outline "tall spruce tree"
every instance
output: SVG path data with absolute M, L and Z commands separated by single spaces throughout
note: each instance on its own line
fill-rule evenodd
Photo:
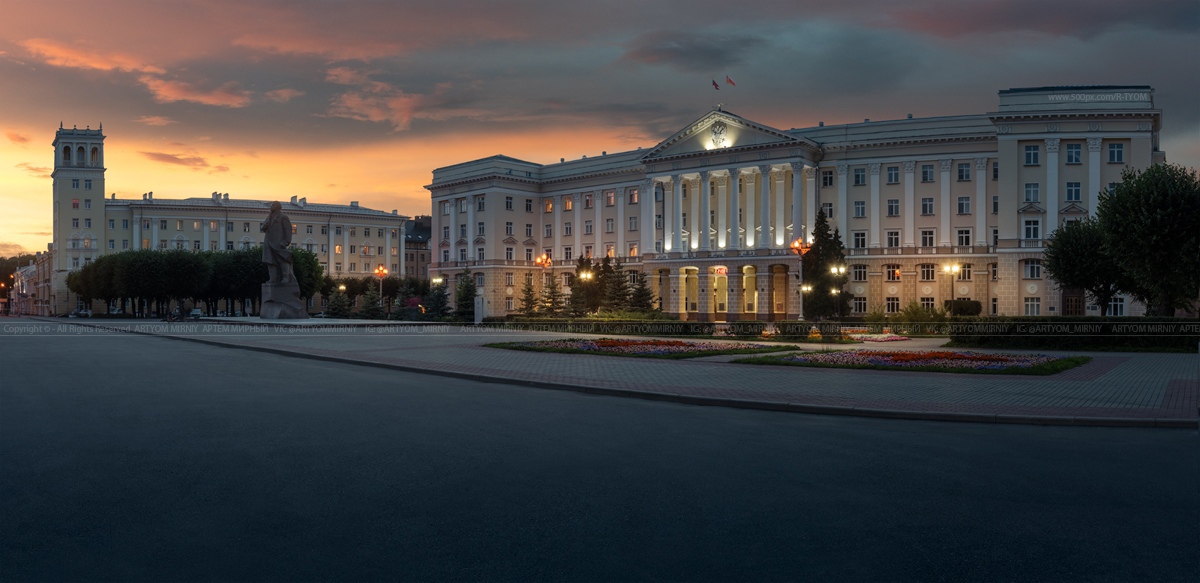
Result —
M 803 282 L 813 290 L 804 296 L 804 313 L 806 318 L 826 318 L 848 314 L 849 295 L 841 292 L 848 279 L 848 275 L 834 275 L 830 269 L 835 266 L 845 266 L 844 247 L 839 234 L 836 230 L 831 233 L 828 221 L 822 209 L 818 214 L 812 231 L 813 239 L 812 246 L 803 257 Z
M 630 292 L 630 288 L 627 274 L 625 273 L 623 265 L 619 258 L 613 261 L 611 268 L 612 272 L 608 276 L 605 287 L 605 303 L 608 309 L 615 311 L 625 310 L 629 308 Z
M 545 286 L 542 299 L 543 311 L 548 317 L 559 317 L 563 316 L 566 308 L 565 297 L 559 284 L 557 275 L 551 272 Z
M 533 279 L 532 274 L 526 274 L 525 282 L 521 290 L 519 313 L 524 316 L 531 317 L 537 314 L 539 306 L 539 298 L 533 283 Z
M 455 315 L 456 319 L 466 321 L 474 321 L 475 301 L 478 291 L 473 275 L 468 268 L 464 268 L 457 281 L 455 295 Z
M 648 284 L 646 274 L 639 272 L 636 276 L 635 283 L 631 291 L 629 305 L 630 309 L 636 311 L 649 312 L 655 309 L 654 295 Z

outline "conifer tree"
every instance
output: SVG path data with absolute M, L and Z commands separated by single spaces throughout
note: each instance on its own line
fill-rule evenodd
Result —
M 629 306 L 632 310 L 648 312 L 654 310 L 654 295 L 648 284 L 646 274 L 638 272 L 636 276 L 635 283 L 631 290 L 630 297 Z
M 538 310 L 539 299 L 533 283 L 533 279 L 532 274 L 527 274 L 521 292 L 519 312 L 522 316 L 530 317 L 534 316 Z
M 376 287 L 368 287 L 361 299 L 362 305 L 359 311 L 359 318 L 366 319 L 383 319 L 384 315 L 383 307 L 380 304 L 380 296 Z
M 604 302 L 607 308 L 611 310 L 618 311 L 629 309 L 630 289 L 627 275 L 624 271 L 623 265 L 619 258 L 613 262 L 610 273 L 607 279 L 605 287 L 605 298 Z
M 550 317 L 561 317 L 565 310 L 565 298 L 555 273 L 551 273 L 543 293 L 543 310 L 546 315 Z
M 813 239 L 811 248 L 803 257 L 803 283 L 811 286 L 812 291 L 804 296 L 804 311 L 806 318 L 825 318 L 848 314 L 849 294 L 840 292 L 848 279 L 847 275 L 835 275 L 831 273 L 831 266 L 845 266 L 844 247 L 840 239 L 840 233 L 836 230 L 831 233 L 828 221 L 822 209 L 818 214 L 812 231 Z M 836 288 L 839 293 L 833 293 Z

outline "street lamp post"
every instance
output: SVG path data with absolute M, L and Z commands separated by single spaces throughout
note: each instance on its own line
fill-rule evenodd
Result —
M 544 253 L 535 259 L 535 264 L 542 268 L 543 275 L 541 279 L 541 283 L 542 295 L 545 296 L 545 285 L 546 287 L 545 277 L 546 269 L 551 265 L 552 261 L 547 253 Z
M 374 274 L 379 278 L 380 290 L 379 294 L 380 296 L 380 308 L 384 307 L 383 300 L 383 281 L 388 274 L 388 270 L 382 265 L 380 265 L 375 269 Z
M 803 284 L 803 256 L 811 249 L 811 245 L 805 244 L 803 235 L 793 241 L 791 244 L 792 251 L 797 254 L 799 261 L 798 260 L 797 282 L 799 297 L 799 309 L 798 320 L 804 321 L 804 293 L 812 288 Z
M 947 300 L 949 307 L 950 316 L 954 316 L 954 279 L 960 271 L 960 266 L 957 264 L 947 264 L 943 266 L 943 272 L 948 282 L 949 291 L 947 296 Z

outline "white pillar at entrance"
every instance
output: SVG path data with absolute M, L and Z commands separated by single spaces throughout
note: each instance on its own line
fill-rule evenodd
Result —
M 467 221 L 466 225 L 467 255 L 467 260 L 472 261 L 476 259 L 476 255 L 474 241 L 477 234 L 477 227 L 475 223 L 474 216 L 476 205 L 476 201 L 474 197 L 467 198 Z
M 742 307 L 744 303 L 743 294 L 743 276 L 740 267 L 732 267 L 727 273 L 727 296 L 726 317 L 727 321 L 734 321 L 742 311 Z
M 683 248 L 683 243 L 681 231 L 683 220 L 682 180 L 679 174 L 671 175 L 673 187 L 672 208 L 673 223 L 672 226 L 672 243 L 670 251 L 675 252 L 682 252 L 687 250 Z
M 836 166 L 838 175 L 837 180 L 838 187 L 837 198 L 837 202 L 835 206 L 836 223 L 840 232 L 840 236 L 844 239 L 848 237 L 847 223 L 848 187 L 847 179 L 848 171 L 848 165 L 844 162 L 838 162 Z
M 784 240 L 786 236 L 786 220 L 788 215 L 785 209 L 786 195 L 785 182 L 786 174 L 786 170 L 776 170 L 771 173 L 774 184 L 774 232 L 771 240 L 771 246 L 775 248 L 782 248 L 785 244 Z
M 717 224 L 716 227 L 716 249 L 723 250 L 727 248 L 728 240 L 728 198 L 729 193 L 727 180 L 721 177 L 716 177 L 717 199 L 715 207 Z
M 709 171 L 702 171 L 699 173 L 700 179 L 700 187 L 699 191 L 700 201 L 700 207 L 698 219 L 696 223 L 696 231 L 699 236 L 699 250 L 706 251 L 710 250 L 710 204 L 711 188 L 710 175 Z M 701 281 L 702 287 L 706 280 L 707 274 L 703 274 Z M 705 294 L 701 294 L 700 302 L 705 302 Z
M 740 171 L 736 168 L 729 168 L 729 212 L 728 222 L 730 226 L 729 231 L 728 248 L 732 250 L 739 250 L 742 248 L 740 234 L 741 225 L 740 216 L 741 212 L 740 207 Z
M 761 214 L 759 218 L 759 232 L 756 239 L 756 249 L 765 249 L 769 248 L 771 242 L 770 225 L 771 227 L 770 216 L 771 211 L 770 202 L 770 190 L 771 182 L 770 177 L 771 169 L 771 165 L 759 165 L 760 194 L 759 207 Z
M 987 246 L 991 241 L 986 231 L 987 204 L 986 197 L 986 185 L 988 181 L 986 177 L 988 158 L 975 158 L 975 208 L 973 209 L 975 217 L 975 244 Z
M 1104 187 L 1101 183 L 1101 156 L 1102 138 L 1097 137 L 1095 138 L 1087 138 L 1088 154 L 1088 209 L 1089 217 L 1096 218 L 1099 201 L 1099 190 Z
M 904 223 L 903 242 L 906 247 L 914 247 L 915 237 L 915 171 L 916 161 L 906 161 L 904 164 Z
M 790 163 L 791 173 L 791 205 L 790 209 L 791 229 L 787 243 L 798 238 L 804 233 L 802 212 L 803 213 L 802 181 L 805 169 L 802 163 L 794 162 Z
M 742 190 L 744 194 L 745 201 L 744 212 L 745 216 L 744 225 L 743 249 L 751 249 L 755 247 L 756 237 L 756 192 L 756 187 L 755 178 L 758 175 L 751 171 L 743 175 L 744 184 Z
M 881 168 L 881 163 L 876 162 L 869 164 L 870 184 L 870 195 L 869 202 L 870 224 L 869 247 L 874 248 L 880 248 L 881 214 L 879 173 Z M 841 233 L 842 237 L 847 237 L 848 233 Z
M 688 180 L 687 184 L 688 192 L 688 211 L 690 219 L 688 222 L 688 238 L 685 246 L 687 251 L 691 251 L 695 250 L 699 247 L 700 233 L 704 222 L 699 218 L 700 210 L 700 186 L 698 178 L 697 180 Z
M 951 206 L 950 193 L 950 180 L 953 161 L 949 159 L 940 160 L 940 186 L 941 202 L 938 211 L 940 218 L 939 238 L 942 246 L 950 246 L 952 241 L 951 234 L 951 217 L 953 210 Z
M 805 228 L 803 231 L 809 243 L 813 241 L 813 236 L 811 226 L 816 222 L 816 213 L 817 195 L 816 184 L 818 168 L 812 167 L 806 167 L 807 176 L 806 179 L 807 192 L 804 198 L 805 200 L 806 218 L 804 224 Z M 846 237 L 846 233 L 842 233 L 842 237 Z
M 625 244 L 625 236 L 628 226 L 625 221 L 625 201 L 626 193 L 624 188 L 620 188 L 615 194 L 614 204 L 616 208 L 616 218 L 614 227 L 616 231 L 616 246 L 613 253 L 617 257 L 628 256 L 628 250 Z
M 655 191 L 655 181 L 651 178 L 643 181 L 638 194 L 638 202 L 641 212 L 640 224 L 638 226 L 640 232 L 639 255 L 654 252 L 654 238 L 656 230 L 654 221 Z
M 1058 168 L 1060 138 L 1049 138 L 1045 140 L 1047 155 L 1046 178 L 1046 224 L 1043 228 L 1043 238 L 1049 238 L 1058 227 L 1059 196 L 1058 191 Z

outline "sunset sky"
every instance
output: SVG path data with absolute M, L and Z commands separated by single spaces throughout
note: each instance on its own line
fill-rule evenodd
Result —
M 0 250 L 0 257 L 44 248 L 50 239 L 52 147 L 56 128 L 105 125 L 107 193 L 123 198 L 154 190 L 156 198 L 184 198 L 228 191 L 233 198 L 284 199 L 297 194 L 317 203 L 359 201 L 364 206 L 412 215 L 430 213 L 428 185 L 434 168 L 500 153 L 540 164 L 653 145 L 723 101 L 726 110 L 781 129 L 833 123 L 995 111 L 998 89 L 1048 85 L 1115 84 L 1152 85 L 1164 122 L 1162 146 L 1169 161 L 1200 167 L 1200 4 L 1195 1 L 1066 0 L 760 1 L 677 0 L 336 2 L 69 0 L 46 2 L 0 0 Z

